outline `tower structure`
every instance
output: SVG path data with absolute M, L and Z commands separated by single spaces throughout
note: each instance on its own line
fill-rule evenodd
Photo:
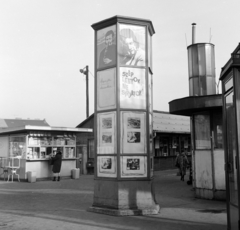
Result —
M 120 16 L 113 17 L 91 25 L 95 32 L 95 74 L 96 78 L 95 83 L 95 125 L 94 129 L 95 133 L 95 180 L 93 205 L 89 210 L 95 212 L 99 212 L 114 215 L 135 215 L 156 214 L 159 210 L 159 206 L 155 200 L 153 188 L 153 161 L 152 120 L 153 116 L 152 95 L 152 37 L 155 32 L 151 21 L 147 20 Z
M 189 97 L 174 100 L 169 103 L 169 108 L 171 114 L 191 116 L 192 161 L 193 177 L 193 185 L 196 197 L 206 199 L 211 199 L 226 200 L 226 192 L 224 166 L 223 134 L 222 131 L 222 101 L 221 94 L 216 94 L 215 67 L 215 62 L 214 45 L 210 43 L 195 43 L 196 25 L 195 23 L 192 24 L 193 44 L 187 47 L 188 51 L 189 86 Z

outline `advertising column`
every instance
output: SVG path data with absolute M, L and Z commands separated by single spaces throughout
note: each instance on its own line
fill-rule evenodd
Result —
M 153 179 L 152 125 L 152 75 L 151 40 L 154 30 L 151 21 L 147 20 L 118 16 L 113 17 L 92 25 L 95 32 L 95 125 L 95 184 L 93 205 L 89 209 L 90 211 L 103 213 L 113 215 L 138 215 L 157 214 L 159 211 L 159 206 L 155 201 L 152 187 Z

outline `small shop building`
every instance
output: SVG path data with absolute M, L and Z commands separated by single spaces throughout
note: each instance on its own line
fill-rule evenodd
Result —
M 0 159 L 2 179 L 6 170 L 6 166 L 10 165 L 18 168 L 17 173 L 19 176 L 20 181 L 26 181 L 28 172 L 34 172 L 37 180 L 47 179 L 52 177 L 52 167 L 50 164 L 50 156 L 56 154 L 57 148 L 60 149 L 63 155 L 61 171 L 61 177 L 71 177 L 72 170 L 80 167 L 79 162 L 79 155 L 77 155 L 76 148 L 77 144 L 76 137 L 79 132 L 84 134 L 93 132 L 88 128 L 76 128 L 56 127 L 52 127 L 44 120 L 0 119 Z
M 153 130 L 155 134 L 154 143 L 154 170 L 156 171 L 161 170 L 165 170 L 175 168 L 175 160 L 177 155 L 183 150 L 187 156 L 190 162 L 191 160 L 191 144 L 190 123 L 190 119 L 189 117 L 170 114 L 167 112 L 158 111 L 154 111 L 153 116 Z
M 175 159 L 178 153 L 183 149 L 187 155 L 190 161 L 191 159 L 191 146 L 190 123 L 190 118 L 185 116 L 175 115 L 169 114 L 168 112 L 158 111 L 154 110 L 153 115 L 153 127 L 154 137 L 153 141 L 154 161 L 154 171 L 165 170 L 175 168 Z M 83 174 L 89 174 L 93 173 L 94 169 L 94 132 L 85 134 L 83 133 L 77 133 L 77 153 L 82 156 L 83 162 Z M 77 126 L 77 128 L 87 128 L 94 129 L 94 114 L 90 116 Z

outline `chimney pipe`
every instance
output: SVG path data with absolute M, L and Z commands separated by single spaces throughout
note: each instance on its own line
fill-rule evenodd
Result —
M 192 23 L 192 44 L 195 44 L 196 30 L 195 25 L 196 27 L 196 23 Z

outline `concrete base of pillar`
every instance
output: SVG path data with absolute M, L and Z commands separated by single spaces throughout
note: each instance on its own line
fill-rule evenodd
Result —
M 158 214 L 160 210 L 160 206 L 156 203 L 155 198 L 152 181 L 113 181 L 99 180 L 95 180 L 94 193 L 94 199 L 93 206 L 88 209 L 88 211 L 117 216 L 136 215 L 149 215 Z
M 199 188 L 195 188 L 195 194 L 197 198 L 205 199 L 220 200 L 226 200 L 226 191 L 220 190 L 212 191 L 214 190 Z

